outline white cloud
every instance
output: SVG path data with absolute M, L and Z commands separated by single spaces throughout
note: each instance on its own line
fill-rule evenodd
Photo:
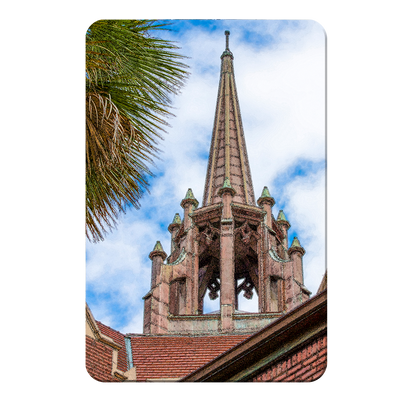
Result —
M 147 255 L 152 251 L 156 240 L 162 239 L 167 253 L 171 249 L 167 246 L 168 231 L 163 233 L 157 223 L 150 218 L 146 219 L 144 215 L 133 216 L 129 214 L 121 217 L 118 229 L 103 242 L 96 244 L 87 244 L 87 251 L 88 255 L 86 280 L 88 289 L 102 300 L 98 301 L 94 299 L 89 304 L 96 319 L 100 319 L 103 323 L 112 322 L 109 326 L 122 331 L 122 325 L 126 325 L 128 320 L 136 321 L 137 327 L 137 320 L 143 321 L 142 298 L 150 288 L 150 272 L 151 262 Z M 116 313 L 116 309 L 121 310 Z
M 300 176 L 287 184 L 282 197 L 287 200 L 285 209 L 285 213 L 290 216 L 289 222 L 292 226 L 291 230 L 296 230 L 296 232 L 301 244 L 305 248 L 306 252 L 303 258 L 304 280 L 307 287 L 315 295 L 325 271 L 325 240 L 326 236 L 325 231 L 325 170 L 320 170 L 306 177 Z
M 174 113 L 176 117 L 169 121 L 172 126 L 161 143 L 161 160 L 157 160 L 154 172 L 161 175 L 152 181 L 151 194 L 143 197 L 140 210 L 131 209 L 121 218 L 116 230 L 100 243 L 88 246 L 87 282 L 95 292 L 104 293 L 112 292 L 114 301 L 120 305 L 123 314 L 114 315 L 114 309 L 105 303 L 90 305 L 96 318 L 107 318 L 115 329 L 140 332 L 143 312 L 142 298 L 149 290 L 151 261 L 147 258 L 156 241 L 160 240 L 167 254 L 170 249 L 168 226 L 176 212 L 182 213 L 180 202 L 190 186 L 201 205 L 216 102 L 219 78 L 220 56 L 225 46 L 224 29 L 210 32 L 197 28 L 187 32 L 179 38 L 182 53 L 188 55 L 192 74 L 181 94 L 174 99 Z M 300 23 L 300 29 L 293 29 L 293 23 L 283 26 L 277 22 L 265 24 L 264 20 L 249 24 L 243 21 L 230 22 L 225 27 L 231 31 L 230 48 L 234 55 L 235 75 L 256 199 L 260 196 L 263 186 L 268 185 L 273 196 L 277 178 L 281 177 L 292 166 L 301 160 L 322 161 L 325 156 L 325 47 L 325 34 L 317 23 Z M 321 277 L 321 267 L 325 265 L 325 220 L 324 199 L 325 183 L 321 173 L 295 179 L 287 183 L 281 199 L 275 201 L 285 201 L 285 212 L 290 214 L 292 229 L 298 232 L 300 241 L 307 251 L 304 260 L 306 286 L 315 293 Z M 261 45 L 251 46 L 242 39 L 245 29 L 264 38 L 273 33 L 277 44 L 266 48 Z

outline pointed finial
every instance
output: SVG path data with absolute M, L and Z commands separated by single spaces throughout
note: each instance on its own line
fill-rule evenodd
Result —
M 167 255 L 164 251 L 160 241 L 157 241 L 152 252 L 150 252 L 149 257 L 151 259 L 156 256 L 160 256 L 163 260 L 167 257 Z
M 301 247 L 300 243 L 297 237 L 294 237 L 292 243 L 291 247 Z
M 277 221 L 282 221 L 289 222 L 286 217 L 285 212 L 284 214 L 283 210 L 279 210 L 278 218 Z
M 223 188 L 232 188 L 230 182 L 229 178 L 227 177 L 225 177 L 224 184 L 223 183 Z
M 172 222 L 172 223 L 177 224 L 181 224 L 181 219 L 179 213 L 176 213 Z
M 222 54 L 221 57 L 221 59 L 226 56 L 230 56 L 232 60 L 233 59 L 233 55 L 231 51 L 229 49 L 229 39 L 230 31 L 228 30 L 225 31 L 226 41 L 226 48 Z
M 153 251 L 164 251 L 163 249 L 160 241 L 157 241 L 154 247 Z
M 271 197 L 269 190 L 267 186 L 264 186 L 261 196 L 262 197 Z
M 280 210 L 277 219 L 277 223 L 281 225 L 285 225 L 287 230 L 291 227 L 291 226 L 284 213 L 283 210 Z
M 284 210 L 280 210 L 277 218 L 277 221 L 283 221 L 287 222 L 287 220 L 285 215 L 283 211 Z
M 270 194 L 269 190 L 267 186 L 264 186 L 261 196 L 257 201 L 257 204 L 261 207 L 263 203 L 267 203 L 271 205 L 271 207 L 275 204 L 275 200 L 274 199 Z
M 226 50 L 229 50 L 229 39 L 230 31 L 228 30 L 225 31 L 226 39 Z
M 196 208 L 197 208 L 199 203 L 198 202 L 196 198 L 194 196 L 191 188 L 189 188 L 184 199 L 183 199 L 180 206 L 184 208 L 187 203 L 193 204 L 195 209 Z
M 222 194 L 225 192 L 230 192 L 233 197 L 236 193 L 236 192 L 232 187 L 230 183 L 230 181 L 228 177 L 225 177 L 225 179 L 222 187 L 218 190 L 217 194 L 222 197 Z
M 291 247 L 288 250 L 289 255 L 294 252 L 297 251 L 301 253 L 301 255 L 303 255 L 305 254 L 305 250 L 304 249 L 301 245 L 297 237 L 294 237 L 292 243 Z
M 179 228 L 182 222 L 180 217 L 179 214 L 180 213 L 176 213 L 172 222 L 168 227 L 169 232 L 172 233 L 172 232 L 175 228 Z
M 187 191 L 186 195 L 184 199 L 194 199 L 194 196 L 191 188 L 190 187 Z

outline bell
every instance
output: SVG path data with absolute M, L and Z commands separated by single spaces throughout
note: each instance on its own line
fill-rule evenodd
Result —
M 214 300 L 218 298 L 218 294 L 215 292 L 211 292 L 210 290 L 209 294 L 209 298 L 212 300 Z
M 251 291 L 247 291 L 244 293 L 244 297 L 249 300 L 253 297 L 253 292 Z

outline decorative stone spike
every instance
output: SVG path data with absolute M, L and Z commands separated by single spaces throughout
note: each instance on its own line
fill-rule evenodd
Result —
M 277 219 L 277 223 L 282 225 L 286 225 L 287 229 L 291 228 L 290 227 L 290 224 L 287 219 L 283 211 L 284 210 L 280 210 Z
M 225 177 L 225 179 L 223 185 L 218 191 L 218 195 L 222 197 L 223 193 L 228 192 L 229 192 L 234 196 L 236 192 L 232 187 L 230 183 L 230 181 L 228 177 Z
M 181 219 L 179 213 L 176 213 L 172 222 L 174 224 L 181 224 Z
M 175 228 L 179 228 L 182 222 L 180 217 L 179 214 L 180 213 L 176 213 L 171 224 L 169 224 L 168 228 L 169 232 L 173 233 L 172 232 Z
M 191 188 L 189 188 L 184 199 L 183 199 L 180 206 L 184 208 L 187 203 L 189 203 L 193 204 L 195 208 L 197 208 L 199 204 L 199 203 L 195 197 L 194 196 Z
M 165 253 L 161 244 L 160 241 L 157 241 L 152 252 L 150 252 L 149 257 L 151 259 L 152 259 L 157 256 L 159 256 L 164 260 L 167 256 L 167 254 Z
M 267 203 L 271 205 L 271 207 L 275 204 L 275 200 L 274 199 L 270 194 L 269 190 L 267 186 L 264 186 L 261 196 L 257 201 L 258 206 L 262 206 L 263 203 Z
M 301 245 L 297 237 L 294 237 L 292 244 L 288 251 L 289 255 L 294 252 L 296 251 L 301 253 L 303 255 L 305 254 L 305 250 L 304 249 Z

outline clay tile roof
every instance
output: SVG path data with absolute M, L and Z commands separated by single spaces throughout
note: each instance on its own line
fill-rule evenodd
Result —
M 131 336 L 131 343 L 133 363 L 136 367 L 137 381 L 143 381 L 154 379 L 163 379 L 183 377 L 197 369 L 246 339 L 251 335 L 225 335 L 223 336 L 197 336 L 193 337 L 177 336 Z
M 102 334 L 107 336 L 114 340 L 114 342 L 123 347 L 118 351 L 118 364 L 117 368 L 122 371 L 127 371 L 127 356 L 125 344 L 125 335 L 105 325 L 99 321 L 96 321 L 97 325 L 99 329 Z

